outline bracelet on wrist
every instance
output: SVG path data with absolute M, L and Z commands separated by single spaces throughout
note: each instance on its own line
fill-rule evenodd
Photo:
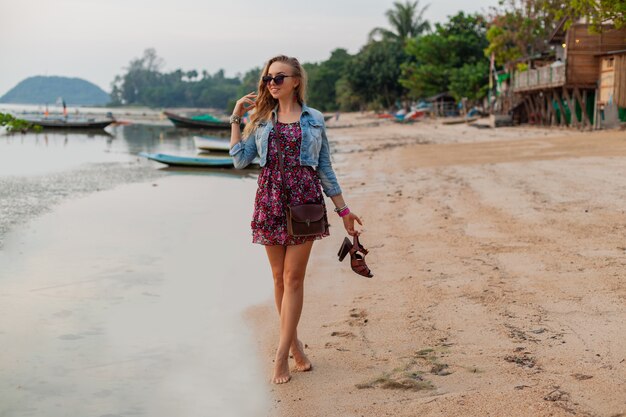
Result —
M 348 207 L 344 207 L 346 208 L 338 212 L 338 214 L 340 217 L 344 217 L 348 215 L 350 213 L 350 209 Z
M 334 211 L 338 213 L 343 210 L 347 208 L 348 207 L 347 204 L 345 205 L 344 206 L 339 208 L 340 207 L 335 208 Z
M 237 114 L 232 114 L 230 117 L 230 124 L 240 124 L 241 122 L 241 116 L 235 115 Z

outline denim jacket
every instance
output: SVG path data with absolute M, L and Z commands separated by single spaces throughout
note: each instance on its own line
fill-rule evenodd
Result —
M 300 154 L 300 165 L 305 166 L 310 166 L 316 169 L 321 181 L 322 188 L 327 197 L 331 197 L 342 193 L 331 164 L 330 151 L 325 129 L 323 115 L 317 110 L 303 104 L 300 119 L 302 138 Z M 229 154 L 234 158 L 234 166 L 237 170 L 248 166 L 255 157 L 260 156 L 260 167 L 265 166 L 267 159 L 268 141 L 269 135 L 274 126 L 274 122 L 277 118 L 277 106 L 272 110 L 272 116 L 270 120 L 261 121 L 254 132 L 246 139 L 237 143 L 230 149 Z

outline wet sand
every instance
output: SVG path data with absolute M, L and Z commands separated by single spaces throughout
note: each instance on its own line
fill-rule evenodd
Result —
M 313 373 L 294 373 L 291 383 L 270 387 L 273 397 L 271 416 L 620 416 L 626 415 L 626 208 L 626 133 L 622 131 L 586 132 L 524 128 L 478 129 L 463 125 L 443 126 L 428 121 L 408 126 L 382 122 L 372 127 L 373 119 L 354 115 L 343 122 L 350 127 L 332 130 L 335 167 L 348 203 L 365 221 L 362 243 L 372 251 L 366 258 L 375 275 L 373 279 L 360 278 L 335 256 L 344 235 L 337 217 L 331 215 L 331 237 L 315 243 L 306 279 L 305 304 L 299 332 L 314 367 Z M 271 300 L 248 311 L 269 379 L 277 336 L 277 317 Z

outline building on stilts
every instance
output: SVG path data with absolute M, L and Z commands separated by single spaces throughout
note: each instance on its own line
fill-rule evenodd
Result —
M 556 126 L 577 128 L 581 130 L 609 128 L 626 123 L 626 28 L 616 29 L 610 24 L 601 25 L 598 33 L 592 32 L 591 25 L 584 23 L 574 23 L 566 31 L 563 19 L 552 34 L 549 41 L 553 50 L 507 63 L 510 76 L 506 97 L 502 97 L 501 110 L 506 114 L 510 114 L 516 123 L 528 123 L 543 126 Z

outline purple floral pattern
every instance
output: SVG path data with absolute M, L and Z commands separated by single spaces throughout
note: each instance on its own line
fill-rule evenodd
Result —
M 290 236 L 287 231 L 285 209 L 282 194 L 281 175 L 278 156 L 279 148 L 279 141 L 283 148 L 283 159 L 285 179 L 285 188 L 287 192 L 289 204 L 318 203 L 323 203 L 323 198 L 320 180 L 316 172 L 312 167 L 300 165 L 299 159 L 302 136 L 300 122 L 286 124 L 278 122 L 269 134 L 267 162 L 259 174 L 253 217 L 251 224 L 253 238 L 253 242 L 265 245 L 296 245 L 311 240 L 316 240 L 329 235 L 328 227 L 322 234 L 307 236 Z

